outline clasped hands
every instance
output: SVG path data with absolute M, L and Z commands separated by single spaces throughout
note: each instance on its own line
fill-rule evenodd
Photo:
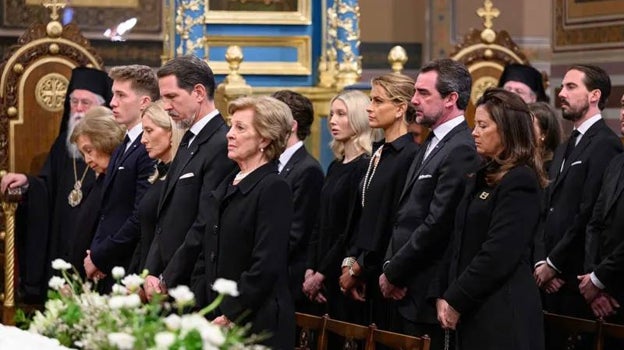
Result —
M 460 313 L 453 308 L 446 300 L 440 298 L 436 300 L 437 319 L 440 323 L 441 327 L 446 330 L 455 330 L 460 318 Z
M 324 275 L 317 271 L 316 272 L 311 269 L 307 269 L 305 273 L 304 281 L 302 285 L 302 290 L 304 294 L 312 301 L 319 303 L 326 303 L 327 299 L 321 291 L 325 277 Z
M 96 267 L 91 258 L 90 254 L 90 250 L 86 250 L 86 257 L 85 257 L 83 262 L 83 266 L 85 270 L 86 275 L 87 279 L 100 280 L 106 277 L 106 274 L 101 271 Z
M 366 301 L 366 286 L 365 282 L 357 278 L 362 272 L 360 267 L 358 263 L 354 262 L 350 267 L 346 266 L 342 267 L 342 273 L 339 279 L 339 283 L 342 293 L 346 295 L 352 299 L 363 302 Z
M 402 299 L 406 296 L 407 292 L 407 287 L 399 287 L 394 285 L 388 280 L 386 274 L 382 273 L 379 278 L 379 284 L 382 295 L 386 298 L 390 298 L 397 301 Z
M 616 299 L 596 286 L 591 280 L 590 274 L 577 276 L 579 282 L 579 291 L 591 308 L 595 316 L 602 318 L 615 314 L 620 306 Z

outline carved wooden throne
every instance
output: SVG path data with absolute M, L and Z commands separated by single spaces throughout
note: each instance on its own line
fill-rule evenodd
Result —
M 473 80 L 471 94 L 470 103 L 466 111 L 466 119 L 472 127 L 474 122 L 475 103 L 487 88 L 497 86 L 500 77 L 506 65 L 512 63 L 529 64 L 528 60 L 505 30 L 497 31 L 493 30 L 493 20 L 501 13 L 495 8 L 490 0 L 485 0 L 482 8 L 477 9 L 477 15 L 484 19 L 484 30 L 472 29 L 464 38 L 462 42 L 455 46 L 455 50 L 451 55 L 452 59 L 464 63 L 470 71 Z
M 17 42 L 5 56 L 0 64 L 0 170 L 5 171 L 37 174 L 41 168 L 49 150 L 58 133 L 63 111 L 65 95 L 72 69 L 78 66 L 85 66 L 102 69 L 103 62 L 80 32 L 77 26 L 72 24 L 64 26 L 58 21 L 59 16 L 58 11 L 66 5 L 55 0 L 51 0 L 43 5 L 51 10 L 51 21 L 46 24 L 36 24 L 27 29 Z M 4 244 L 0 244 L 0 265 L 3 266 L 4 276 L 0 298 L 2 302 L 2 323 L 12 324 L 15 308 L 15 285 L 17 278 L 15 259 L 14 227 L 16 203 L 20 198 L 20 194 L 3 195 L 0 225 L 0 238 Z

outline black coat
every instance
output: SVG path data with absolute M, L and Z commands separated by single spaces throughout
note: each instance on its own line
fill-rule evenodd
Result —
M 413 322 L 437 324 L 436 310 L 427 300 L 427 291 L 434 277 L 448 244 L 450 235 L 453 229 L 453 220 L 457 206 L 465 190 L 466 174 L 475 170 L 479 162 L 471 132 L 466 122 L 462 122 L 444 136 L 423 162 L 423 157 L 427 147 L 423 145 L 416 157 L 408 174 L 395 218 L 391 241 L 388 247 L 388 262 L 383 270 L 387 278 L 394 285 L 408 287 L 407 295 L 398 304 L 398 309 L 402 317 Z
M 232 171 L 235 165 L 227 156 L 227 141 L 226 136 L 228 129 L 221 115 L 217 115 L 205 125 L 187 149 L 182 144 L 170 166 L 160 198 L 157 213 L 157 222 L 153 241 L 148 254 L 145 268 L 149 269 L 150 275 L 158 275 L 164 271 L 173 255 L 180 246 L 187 235 L 193 233 L 202 235 L 206 228 L 206 214 L 209 207 L 206 203 L 207 195 L 216 188 L 226 175 Z M 169 289 L 179 284 L 188 284 L 190 274 L 182 276 L 177 267 L 173 267 L 164 276 Z
M 536 260 L 543 260 L 545 256 L 563 273 L 563 277 L 566 282 L 564 289 L 573 287 L 577 291 L 578 281 L 575 277 L 583 272 L 583 268 L 585 244 L 585 230 L 593 211 L 594 205 L 599 194 L 604 172 L 611 160 L 622 151 L 622 144 L 619 138 L 608 127 L 603 120 L 599 120 L 590 127 L 573 150 L 560 173 L 566 146 L 565 142 L 557 148 L 549 173 L 549 177 L 552 182 L 547 189 L 547 202 L 543 218 L 542 230 L 545 251 L 543 256 L 538 255 Z
M 252 323 L 251 332 L 256 333 L 267 331 L 273 336 L 264 343 L 274 349 L 294 349 L 295 328 L 294 307 L 288 284 L 287 257 L 289 236 L 293 215 L 292 196 L 289 186 L 277 173 L 277 164 L 268 163 L 253 171 L 236 186 L 231 185 L 236 172 L 228 176 L 216 190 L 208 193 L 206 210 L 207 224 L 205 232 L 192 232 L 186 238 L 163 273 L 166 277 L 174 265 L 181 274 L 190 274 L 200 253 L 205 256 L 204 271 L 206 302 L 212 301 L 217 296 L 210 287 L 218 277 L 236 281 L 240 296 L 225 298 L 218 310 L 229 319 L 240 324 Z
M 140 227 L 138 217 L 138 208 L 142 198 L 149 186 L 148 178 L 153 172 L 154 161 L 150 159 L 144 146 L 140 142 L 142 132 L 124 153 L 125 146 L 123 143 L 114 150 L 107 169 L 102 192 L 102 203 L 100 219 L 91 246 L 91 259 L 98 269 L 109 276 L 113 267 L 121 266 L 127 269 L 135 249 L 140 235 Z M 108 285 L 113 280 L 108 277 Z
M 321 189 L 323 185 L 324 174 L 318 161 L 309 154 L 303 145 L 292 156 L 280 173 L 289 185 L 293 195 L 293 202 L 294 214 L 290 234 L 288 254 L 289 273 L 291 293 L 297 301 L 301 300 L 305 297 L 301 291 L 306 265 L 307 251 L 318 213 Z
M 457 210 L 455 229 L 447 257 L 451 261 L 448 276 L 449 286 L 442 297 L 461 314 L 456 333 L 458 349 L 465 350 L 474 349 L 484 350 L 513 349 L 534 350 L 544 349 L 543 318 L 539 293 L 533 277 L 530 255 L 533 235 L 539 219 L 539 206 L 534 204 L 540 201 L 541 193 L 535 172 L 526 166 L 512 168 L 502 179 L 499 184 L 492 187 L 486 184 L 483 170 L 472 177 L 467 186 L 466 193 Z
M 594 272 L 596 276 L 606 288 L 606 292 L 616 298 L 620 303 L 624 303 L 624 281 L 621 277 L 624 273 L 624 219 L 624 153 L 615 157 L 605 172 L 602 187 L 594 208 L 593 214 L 586 231 L 587 252 L 590 253 L 585 256 L 585 273 Z
M 68 203 L 68 195 L 74 187 L 76 177 L 79 181 L 87 166 L 82 158 L 76 159 L 76 176 L 74 176 L 73 161 L 69 155 L 66 144 L 67 132 L 60 133 L 52 146 L 41 171 L 38 176 L 27 175 L 29 186 L 24 202 L 19 205 L 16 214 L 16 246 L 18 253 L 20 277 L 20 289 L 31 302 L 40 302 L 46 296 L 47 282 L 53 273 L 50 262 L 56 258 L 71 260 L 72 239 L 75 235 L 77 220 L 85 201 L 94 185 L 95 179 L 93 170 L 89 169 L 82 183 L 81 190 L 83 194 L 83 201 L 77 207 L 71 207 Z

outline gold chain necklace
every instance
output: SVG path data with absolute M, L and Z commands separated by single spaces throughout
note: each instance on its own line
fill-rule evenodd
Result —
M 78 180 L 77 173 L 76 162 L 76 158 L 73 158 L 73 162 L 74 180 L 75 180 L 74 187 L 70 192 L 68 196 L 68 202 L 71 207 L 76 207 L 82 202 L 83 194 L 81 190 L 82 184 L 84 180 L 89 169 L 89 166 L 85 164 L 85 169 L 80 180 Z

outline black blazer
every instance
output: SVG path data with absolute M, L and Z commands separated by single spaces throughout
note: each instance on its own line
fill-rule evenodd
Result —
M 208 206 L 205 201 L 209 192 L 215 189 L 225 176 L 231 172 L 235 165 L 227 156 L 227 141 L 226 136 L 228 129 L 221 115 L 217 115 L 205 125 L 195 138 L 188 149 L 182 144 L 170 166 L 158 206 L 156 227 L 154 237 L 147 258 L 145 267 L 151 275 L 158 275 L 163 272 L 173 255 L 189 233 L 195 232 L 203 235 L 206 225 L 206 214 Z M 180 284 L 189 284 L 189 279 L 179 280 L 172 275 L 164 278 L 170 288 Z
M 621 141 L 602 119 L 590 127 L 573 150 L 561 173 L 559 173 L 565 152 L 566 143 L 559 146 L 555 153 L 549 173 L 549 177 L 552 182 L 547 189 L 547 203 L 543 217 L 543 223 L 542 228 L 545 253 L 554 265 L 563 272 L 563 276 L 569 287 L 579 285 L 576 276 L 583 271 L 585 243 L 584 233 L 593 211 L 594 205 L 599 194 L 604 172 L 611 160 L 623 150 Z M 544 256 L 538 256 L 537 260 L 543 260 Z
M 100 219 L 91 246 L 91 257 L 93 262 L 98 269 L 110 276 L 111 269 L 118 265 L 127 269 L 140 235 L 140 227 L 138 217 L 138 206 L 149 185 L 148 178 L 153 172 L 154 161 L 150 159 L 144 146 L 140 142 L 142 132 L 124 153 L 125 146 L 123 143 L 114 150 L 107 169 L 102 192 L 102 205 Z
M 427 147 L 421 147 L 408 173 L 405 185 L 401 196 L 390 243 L 388 247 L 387 261 L 384 272 L 392 284 L 408 287 L 408 295 L 398 303 L 399 312 L 406 319 L 417 322 L 438 324 L 435 309 L 426 302 L 427 290 L 448 244 L 456 208 L 464 192 L 466 180 L 466 174 L 475 170 L 479 163 L 473 138 L 466 122 L 462 123 L 454 128 L 440 141 L 423 162 L 422 160 Z
M 543 318 L 539 292 L 532 275 L 532 263 L 530 257 L 533 234 L 539 219 L 539 207 L 533 204 L 540 202 L 541 192 L 535 172 L 526 166 L 511 168 L 503 177 L 498 185 L 488 186 L 485 182 L 485 171 L 481 171 L 471 178 L 467 186 L 466 193 L 457 210 L 454 232 L 447 258 L 451 261 L 448 273 L 449 286 L 442 297 L 461 314 L 456 333 L 461 349 L 511 349 L 544 349 Z
M 620 154 L 614 158 L 605 171 L 602 187 L 594 208 L 593 214 L 586 231 L 587 253 L 585 260 L 585 272 L 594 272 L 602 284 L 606 286 L 606 291 L 617 299 L 620 303 L 624 302 L 624 282 L 622 278 L 624 271 L 624 224 L 624 154 Z
M 323 183 L 324 175 L 319 162 L 310 155 L 303 145 L 292 156 L 280 173 L 289 185 L 293 194 L 293 201 L 294 215 L 289 240 L 288 257 L 290 285 L 293 298 L 299 300 L 304 297 L 301 288 L 306 267 L 307 251 L 318 213 L 320 200 L 320 194 Z
M 293 302 L 288 288 L 287 257 L 289 234 L 293 215 L 292 196 L 289 186 L 277 173 L 277 165 L 272 162 L 260 167 L 247 176 L 236 186 L 231 185 L 236 171 L 231 174 L 219 185 L 218 189 L 209 193 L 206 207 L 208 224 L 205 232 L 190 232 L 163 273 L 166 279 L 173 265 L 181 267 L 175 272 L 190 275 L 198 255 L 203 252 L 205 259 L 206 302 L 210 302 L 217 296 L 209 286 L 219 277 L 236 281 L 240 296 L 224 298 L 218 310 L 231 320 L 241 324 L 252 322 L 251 333 L 269 331 L 273 336 L 264 343 L 274 349 L 294 349 L 295 326 Z

